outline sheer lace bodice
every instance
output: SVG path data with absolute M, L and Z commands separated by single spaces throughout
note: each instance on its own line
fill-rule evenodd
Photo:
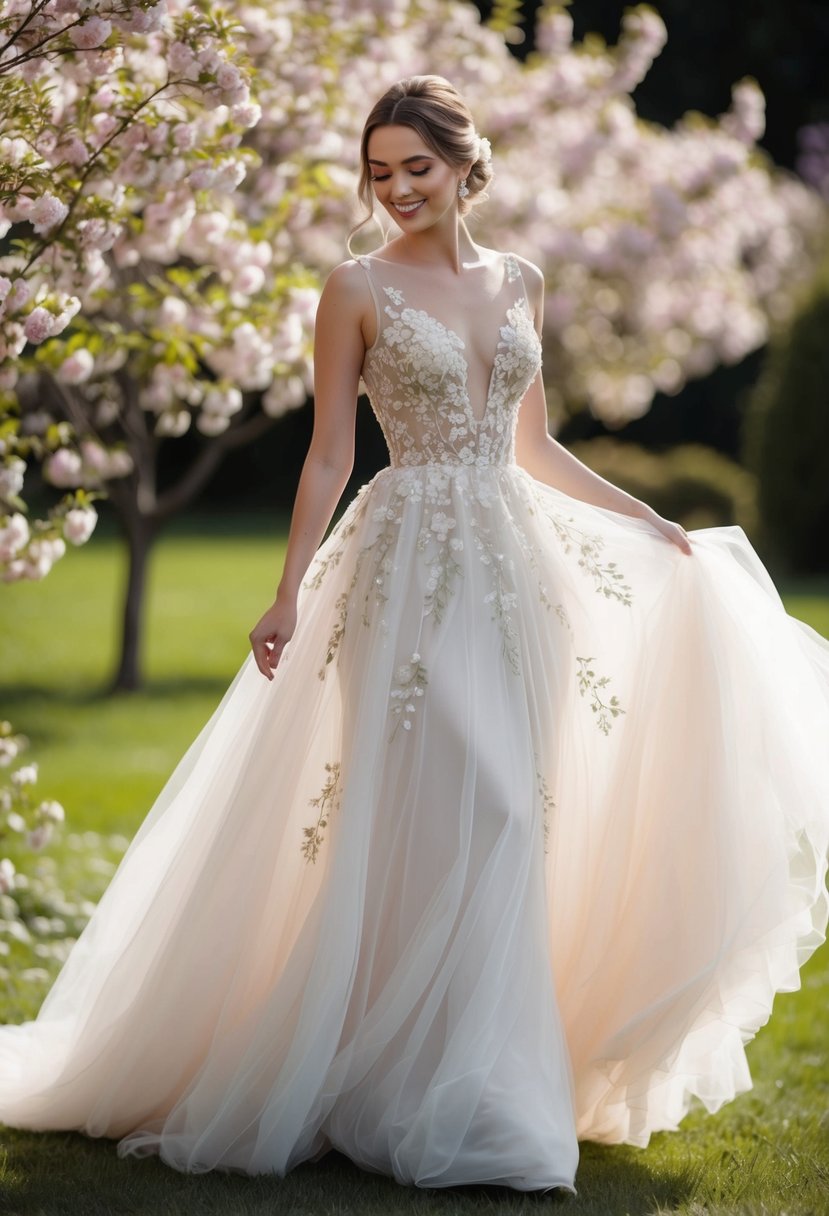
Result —
M 366 272 L 377 312 L 377 337 L 365 355 L 363 378 L 375 413 L 384 432 L 393 467 L 426 464 L 498 465 L 511 462 L 518 406 L 541 365 L 541 345 L 533 325 L 520 267 L 513 254 L 504 254 L 499 261 L 483 287 L 474 329 L 484 337 L 491 332 L 499 333 L 494 351 L 486 361 L 477 360 L 453 327 L 439 318 L 441 300 L 428 269 L 393 263 L 372 255 L 356 259 Z M 487 385 L 481 406 L 474 408 L 473 380 Z

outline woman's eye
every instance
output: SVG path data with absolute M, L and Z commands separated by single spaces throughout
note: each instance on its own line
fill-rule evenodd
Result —
M 410 170 L 411 174 L 415 176 L 423 176 L 429 172 L 429 166 L 420 170 Z M 369 179 L 373 182 L 381 182 L 389 179 L 390 175 L 381 175 L 383 176 L 374 175 Z

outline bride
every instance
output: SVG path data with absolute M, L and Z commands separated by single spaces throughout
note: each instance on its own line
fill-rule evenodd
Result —
M 542 274 L 526 259 L 478 246 L 462 220 L 492 178 L 489 147 L 456 90 L 440 76 L 416 76 L 394 85 L 370 111 L 363 134 L 361 195 L 394 220 L 399 236 L 335 269 L 323 290 L 315 331 L 315 430 L 299 484 L 285 565 L 275 600 L 250 633 L 252 653 L 145 819 L 34 1021 L 0 1029 L 0 1119 L 21 1128 L 72 1128 L 117 1139 L 119 1156 L 155 1153 L 177 1170 L 280 1174 L 335 1147 L 361 1166 L 422 1187 L 498 1182 L 520 1190 L 575 1189 L 579 1139 L 645 1146 L 654 1130 L 675 1129 L 695 1098 L 712 1111 L 751 1085 L 743 1046 L 769 1017 L 775 992 L 799 986 L 798 969 L 825 937 L 829 832 L 829 643 L 786 613 L 768 575 L 739 527 L 685 530 L 588 470 L 548 435 L 541 368 Z M 363 487 L 322 542 L 352 466 L 355 406 L 362 378 L 386 438 L 391 463 Z

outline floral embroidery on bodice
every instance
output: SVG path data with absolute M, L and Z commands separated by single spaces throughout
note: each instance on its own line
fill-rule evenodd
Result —
M 601 598 L 629 606 L 633 594 L 615 560 L 606 560 L 604 536 L 586 530 L 515 461 L 514 440 L 519 405 L 541 365 L 541 344 L 534 327 L 518 260 L 509 253 L 488 264 L 474 282 L 474 304 L 458 308 L 428 268 L 399 265 L 371 255 L 356 259 L 366 273 L 377 315 L 377 334 L 363 361 L 362 376 L 389 448 L 390 461 L 353 500 L 302 582 L 306 591 L 320 590 L 329 578 L 339 579 L 317 672 L 323 683 L 362 631 L 378 642 L 372 653 L 378 660 L 389 640 L 395 653 L 387 674 L 388 744 L 405 748 L 431 703 L 444 637 L 453 635 L 458 613 L 469 612 L 469 596 L 475 596 L 481 612 L 475 631 L 478 645 L 487 631 L 500 650 L 487 650 L 491 662 L 500 653 L 505 672 L 520 680 L 528 674 L 520 597 L 530 591 L 569 639 L 561 654 L 598 729 L 605 736 L 626 712 L 594 640 L 582 639 L 547 576 L 548 558 L 537 531 L 545 530 Z M 309 801 L 314 817 L 303 829 L 302 854 L 313 863 L 339 805 L 340 760 L 326 762 L 320 790 Z M 548 820 L 555 802 L 544 771 L 536 771 L 538 802 Z M 401 622 L 400 580 L 405 582 L 405 627 Z M 351 557 L 350 572 L 336 573 L 345 557 Z
M 541 365 L 541 345 L 530 314 L 519 265 L 513 254 L 504 254 L 502 285 L 492 301 L 482 301 L 482 309 L 496 309 L 500 336 L 489 364 L 489 382 L 481 416 L 476 417 L 470 394 L 470 356 L 460 335 L 425 308 L 415 307 L 424 288 L 416 279 L 425 272 L 418 268 L 403 290 L 408 268 L 370 255 L 355 259 L 365 269 L 377 312 L 377 339 L 366 352 L 362 374 L 373 409 L 384 433 L 392 466 L 410 466 L 426 464 L 501 465 L 513 461 L 515 428 L 519 404 Z

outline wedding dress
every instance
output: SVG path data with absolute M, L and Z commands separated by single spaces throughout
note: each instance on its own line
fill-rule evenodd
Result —
M 365 359 L 363 378 L 389 445 L 391 463 L 362 488 L 317 553 L 302 584 L 298 627 L 270 684 L 249 658 L 150 811 L 34 1021 L 0 1030 L 0 1120 L 20 1128 L 72 1129 L 119 1139 L 118 1155 L 156 1153 L 175 1169 L 280 1173 L 335 1146 L 359 1165 L 423 1187 L 490 1181 L 522 1189 L 573 1188 L 580 1139 L 646 1146 L 651 1132 L 676 1128 L 695 1095 L 712 1111 L 751 1085 L 743 1046 L 769 1017 L 775 992 L 799 987 L 799 967 L 825 937 L 829 832 L 829 644 L 788 614 L 740 527 L 697 529 L 689 557 L 645 522 L 587 504 L 536 481 L 513 461 L 517 408 L 541 361 L 518 259 L 506 254 L 482 268 L 474 334 L 465 343 L 428 270 L 360 257 L 375 300 L 379 332 Z

